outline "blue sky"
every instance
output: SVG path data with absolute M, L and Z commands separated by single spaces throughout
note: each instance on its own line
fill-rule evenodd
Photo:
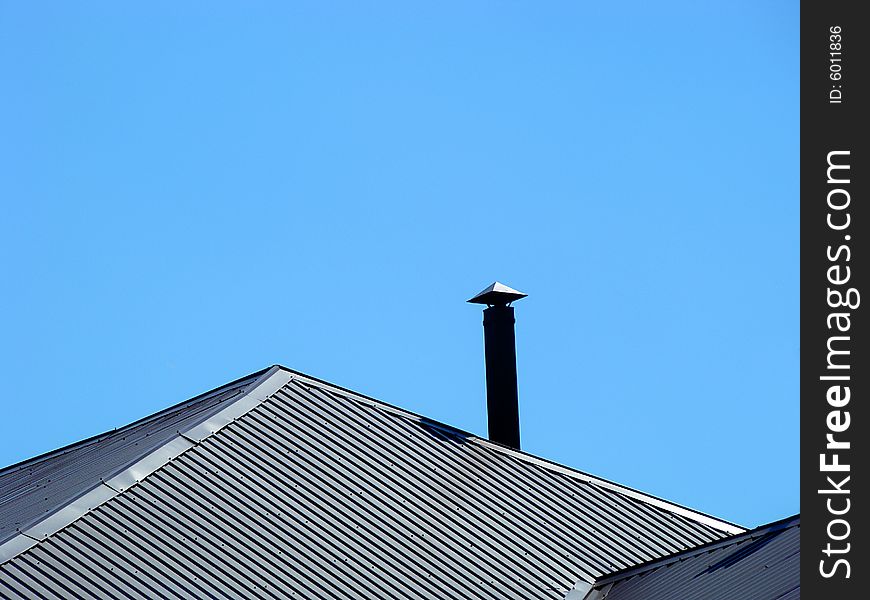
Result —
M 475 2 L 304 2 L 0 3 L 0 199 L 3 213 L 0 372 L 3 382 L 0 465 L 6 465 L 118 426 L 271 364 L 280 363 L 482 435 L 486 432 L 481 313 L 463 301 L 496 279 L 530 294 L 516 305 L 523 449 L 748 526 L 798 512 L 799 203 L 798 2 Z

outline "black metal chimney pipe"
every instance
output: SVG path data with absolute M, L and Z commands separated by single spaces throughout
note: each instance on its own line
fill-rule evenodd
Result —
M 509 304 L 527 295 L 496 282 L 468 301 L 472 303 L 487 304 L 488 308 L 483 311 L 488 424 L 488 439 L 520 450 L 520 441 L 514 308 Z

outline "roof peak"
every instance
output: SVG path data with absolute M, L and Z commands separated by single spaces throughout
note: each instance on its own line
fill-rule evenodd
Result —
M 145 425 L 150 422 L 160 419 L 189 406 L 215 397 L 231 390 L 243 390 L 253 384 L 265 374 L 271 370 L 277 369 L 290 370 L 280 365 L 273 365 L 214 388 L 134 421 L 74 442 L 22 460 L 7 466 L 0 466 L 0 478 L 16 470 L 26 467 L 32 468 L 43 461 L 104 440 L 110 436 L 128 431 L 133 428 Z
M 519 291 L 497 281 L 496 281 L 467 301 L 469 303 L 493 305 L 507 305 L 514 301 L 527 297 L 527 294 Z
M 292 377 L 282 367 L 274 366 L 242 378 L 120 428 L 0 470 L 0 507 L 4 511 L 0 516 L 0 564 L 67 526 L 95 507 L 120 494 L 195 445 L 218 431 L 272 394 Z
M 269 368 L 108 433 L 24 462 L 1 471 L 8 479 L 0 481 L 0 499 L 11 500 L 5 507 L 9 537 L 0 534 L 0 564 L 58 532 L 94 508 L 114 498 L 225 427 L 273 396 L 291 382 L 311 394 L 329 397 L 374 409 L 370 417 L 375 419 L 377 412 L 427 426 L 433 425 L 461 434 L 463 442 L 485 449 L 495 461 L 509 467 L 508 459 L 526 464 L 530 474 L 536 466 L 542 471 L 596 487 L 602 492 L 619 494 L 625 498 L 626 508 L 633 501 L 685 520 L 710 529 L 706 534 L 698 529 L 701 539 L 742 532 L 742 528 L 713 517 L 527 453 L 507 447 L 376 399 L 279 365 Z M 31 502 L 34 493 L 40 502 Z

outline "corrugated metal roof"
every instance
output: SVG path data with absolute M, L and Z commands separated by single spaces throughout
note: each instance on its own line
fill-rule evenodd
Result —
M 686 599 L 723 600 L 769 600 L 796 599 L 800 597 L 800 516 L 793 517 L 717 542 L 605 578 L 587 596 L 588 600 L 663 600 Z
M 275 597 L 330 598 L 349 595 L 371 598 L 561 598 L 578 579 L 591 581 L 606 574 L 742 531 L 737 526 L 502 446 L 315 379 L 277 367 L 247 383 L 242 394 L 191 421 L 178 421 L 163 445 L 139 456 L 125 469 L 69 502 L 69 491 L 61 489 L 58 511 L 0 546 L 0 597 L 70 597 L 95 595 L 125 597 Z M 46 463 L 66 456 L 60 453 L 41 458 Z M 8 494 L 0 479 L 0 498 Z
M 90 489 L 101 481 L 164 444 L 180 430 L 203 420 L 223 406 L 238 399 L 266 371 L 262 371 L 206 393 L 121 428 L 0 470 L 0 545 L 15 535 Z

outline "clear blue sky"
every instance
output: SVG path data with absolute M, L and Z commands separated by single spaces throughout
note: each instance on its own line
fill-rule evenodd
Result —
M 463 301 L 496 279 L 530 294 L 517 305 L 522 437 L 528 451 L 748 526 L 798 512 L 799 222 L 798 2 L 218 2 L 0 3 L 0 175 L 2 279 L 0 465 L 9 464 L 126 423 L 273 363 L 280 363 L 482 435 L 486 433 L 481 310 Z

